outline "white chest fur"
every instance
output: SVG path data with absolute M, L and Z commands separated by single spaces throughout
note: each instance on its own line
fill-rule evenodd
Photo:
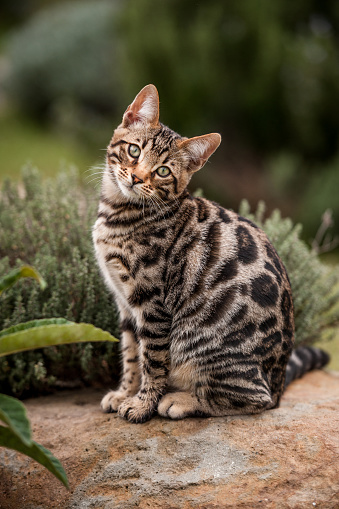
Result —
M 114 240 L 110 240 L 110 234 L 112 233 L 103 223 L 102 219 L 99 218 L 96 222 L 93 229 L 93 238 L 96 256 L 99 266 L 108 287 L 113 293 L 116 300 L 119 306 L 127 310 L 131 310 L 128 300 L 129 295 L 133 289 L 133 283 L 129 280 L 126 268 L 119 259 L 119 256 L 125 256 L 123 251 Z M 108 260 L 113 251 L 117 256 Z

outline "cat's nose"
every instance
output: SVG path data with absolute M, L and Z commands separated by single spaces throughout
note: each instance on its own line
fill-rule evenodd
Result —
M 134 174 L 131 175 L 132 177 L 133 186 L 134 185 L 139 183 L 143 183 L 144 181 L 136 175 Z

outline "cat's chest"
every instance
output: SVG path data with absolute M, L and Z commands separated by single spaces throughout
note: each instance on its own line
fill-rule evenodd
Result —
M 136 287 L 147 287 L 153 282 L 159 280 L 163 264 L 163 255 L 164 251 L 163 246 L 150 240 L 150 236 L 144 235 L 113 237 L 107 234 L 103 225 L 94 229 L 93 235 L 96 254 L 99 265 L 108 285 L 116 296 L 129 300 Z

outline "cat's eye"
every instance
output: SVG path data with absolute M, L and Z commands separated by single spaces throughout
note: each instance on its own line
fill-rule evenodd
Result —
M 134 158 L 140 157 L 139 156 L 141 152 L 140 148 L 136 145 L 134 144 L 130 144 L 128 150 L 129 154 Z
M 168 167 L 164 166 L 160 166 L 156 171 L 156 172 L 160 177 L 164 177 L 168 176 L 171 172 L 171 171 Z

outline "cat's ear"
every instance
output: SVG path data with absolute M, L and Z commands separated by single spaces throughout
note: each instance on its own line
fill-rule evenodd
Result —
M 214 152 L 217 149 L 221 142 L 221 137 L 219 133 L 215 133 L 205 135 L 192 138 L 179 142 L 178 147 L 185 152 L 189 159 L 189 167 L 188 165 L 189 172 L 193 172 L 197 171 L 206 163 L 208 159 Z
M 159 122 L 159 99 L 158 92 L 155 86 L 151 84 L 149 84 L 142 89 L 135 98 L 131 105 L 127 109 L 124 114 L 123 118 L 122 127 L 128 127 L 136 122 L 140 122 L 156 126 Z

